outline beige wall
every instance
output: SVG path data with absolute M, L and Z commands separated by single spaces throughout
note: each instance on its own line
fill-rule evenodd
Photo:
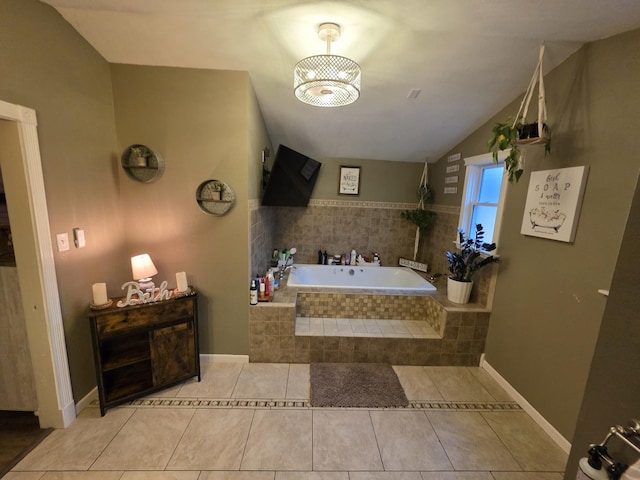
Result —
M 54 247 L 54 254 L 74 396 L 78 400 L 95 386 L 89 327 L 86 313 L 91 297 L 91 284 L 104 280 L 112 286 L 119 282 L 126 267 L 123 248 L 124 226 L 120 212 L 118 172 L 115 166 L 116 140 L 108 64 L 53 9 L 35 0 L 0 0 L 0 100 L 32 108 L 36 111 L 44 180 L 53 243 L 56 233 L 71 232 L 75 226 L 85 229 L 87 247 L 60 253 Z
M 417 192 L 424 165 L 420 163 L 371 160 L 361 159 L 337 159 L 317 158 L 322 164 L 312 196 L 313 199 L 326 199 L 389 202 L 417 203 Z M 360 192 L 357 196 L 338 194 L 339 170 L 340 166 L 354 166 L 361 167 L 360 176 Z
M 255 189 L 255 172 L 250 177 L 249 164 L 258 164 L 266 135 L 260 127 L 260 121 L 247 72 L 215 71 L 180 68 L 111 65 L 119 149 L 123 150 L 132 143 L 142 143 L 160 152 L 166 163 L 164 175 L 156 182 L 148 184 L 136 183 L 120 173 L 128 250 L 128 255 L 146 252 L 150 254 L 159 271 L 156 282 L 166 279 L 171 287 L 175 287 L 175 271 L 186 271 L 190 283 L 199 291 L 200 343 L 202 353 L 248 354 L 249 208 L 250 190 Z M 200 183 L 208 179 L 222 180 L 234 189 L 237 197 L 235 206 L 225 215 L 220 217 L 209 215 L 200 210 L 195 200 L 195 192 Z
M 580 411 L 565 479 L 570 480 L 576 478 L 577 465 L 580 459 L 585 456 L 590 444 L 599 443 L 604 439 L 611 426 L 618 425 L 628 427 L 631 419 L 638 419 L 638 400 L 640 396 L 640 380 L 636 374 L 632 374 L 640 363 L 640 323 L 637 318 L 640 307 L 640 300 L 637 289 L 640 284 L 640 272 L 637 251 L 637 240 L 640 233 L 640 189 L 636 188 L 632 208 L 626 228 L 611 287 L 611 292 L 605 311 Z M 638 456 L 631 448 L 614 448 L 609 452 L 621 454 L 613 456 L 614 461 L 629 464 L 637 460 Z M 607 445 L 610 449 L 616 443 L 612 442 Z
M 640 46 L 640 30 L 586 46 L 545 77 L 549 122 L 552 132 L 552 154 L 545 158 L 542 147 L 534 147 L 527 152 L 526 171 L 518 184 L 509 185 L 500 244 L 502 258 L 487 343 L 486 360 L 505 378 L 569 441 L 572 437 L 606 301 L 596 290 L 609 288 L 639 169 L 633 132 L 637 127 L 640 97 L 631 94 L 640 79 L 640 63 L 629 61 Z M 574 166 L 589 165 L 590 171 L 575 241 L 571 244 L 520 235 L 520 229 L 530 171 Z M 493 123 L 516 113 L 521 99 L 517 99 L 449 153 L 461 152 L 463 157 L 484 153 Z M 441 192 L 446 156 L 434 167 L 434 185 Z M 459 198 L 440 196 L 439 201 L 454 204 Z M 532 66 L 536 56 L 532 51 Z

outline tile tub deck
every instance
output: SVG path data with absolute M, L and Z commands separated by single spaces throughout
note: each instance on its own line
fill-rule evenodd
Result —
M 287 287 L 285 277 L 284 286 L 276 291 L 273 301 L 261 303 L 250 308 L 249 326 L 250 332 L 250 349 L 249 358 L 251 362 L 288 363 L 336 362 L 390 363 L 396 365 L 477 366 L 484 349 L 491 311 L 477 304 L 458 305 L 450 303 L 443 294 L 436 292 L 418 295 L 413 292 L 375 292 L 359 290 L 297 288 Z

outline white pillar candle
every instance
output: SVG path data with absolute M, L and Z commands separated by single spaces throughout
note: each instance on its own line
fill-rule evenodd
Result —
M 186 272 L 177 272 L 176 274 L 177 288 L 179 292 L 184 292 L 188 290 L 188 284 L 187 279 Z
M 96 283 L 92 285 L 93 297 L 93 305 L 105 305 L 108 301 L 106 286 L 106 283 Z

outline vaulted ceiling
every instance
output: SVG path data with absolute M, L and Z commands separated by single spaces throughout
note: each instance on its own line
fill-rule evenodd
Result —
M 546 44 L 544 72 L 551 70 L 585 43 L 640 27 L 640 0 L 355 0 L 329 1 L 269 0 L 41 0 L 53 6 L 107 61 L 114 63 L 249 71 L 273 146 L 283 144 L 316 158 L 359 158 L 404 161 L 434 161 L 525 91 L 537 62 L 540 43 Z M 298 101 L 293 94 L 293 66 L 303 57 L 325 53 L 326 45 L 317 37 L 319 23 L 337 22 L 343 31 L 340 39 L 332 45 L 332 53 L 352 58 L 362 66 L 362 92 L 358 102 L 338 108 L 311 107 Z M 417 98 L 407 98 L 412 89 L 421 90 Z

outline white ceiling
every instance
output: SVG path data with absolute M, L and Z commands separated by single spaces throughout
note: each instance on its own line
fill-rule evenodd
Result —
M 640 0 L 353 0 L 331 1 L 269 0 L 41 0 L 53 6 L 108 62 L 119 63 L 249 71 L 273 146 L 284 144 L 315 158 L 355 158 L 407 161 L 435 161 L 525 90 L 537 62 L 539 45 L 546 43 L 545 73 L 560 63 L 584 43 L 640 27 Z M 332 45 L 332 53 L 349 57 L 362 66 L 362 95 L 353 105 L 335 108 L 311 107 L 298 101 L 293 94 L 293 64 L 307 56 L 325 53 L 326 45 L 316 36 L 319 23 L 336 22 L 343 28 L 340 40 Z M 421 89 L 418 99 L 407 99 L 411 89 Z

